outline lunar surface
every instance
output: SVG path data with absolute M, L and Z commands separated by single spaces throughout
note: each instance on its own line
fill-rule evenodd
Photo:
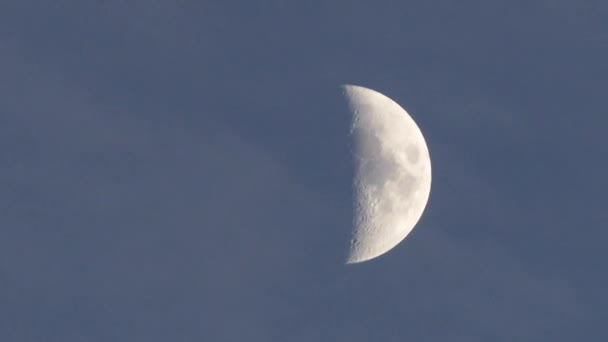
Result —
M 353 85 L 344 85 L 343 89 L 352 115 L 351 128 L 351 135 L 353 143 L 353 155 L 356 168 L 354 182 L 354 203 L 353 234 L 346 262 L 349 264 L 361 262 L 380 256 L 399 244 L 412 230 L 419 220 L 428 201 L 431 185 L 431 166 L 429 152 L 424 138 L 419 128 L 406 111 L 391 99 L 373 90 Z

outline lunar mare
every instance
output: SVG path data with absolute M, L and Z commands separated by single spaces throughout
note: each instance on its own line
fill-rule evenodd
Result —
M 366 261 L 386 253 L 402 241 L 412 230 L 419 220 L 426 206 L 429 197 L 431 185 L 431 166 L 429 152 L 422 133 L 414 121 L 404 109 L 391 99 L 371 89 L 352 85 L 344 85 L 343 89 L 352 115 L 351 134 L 355 167 L 354 190 L 354 203 L 353 234 L 346 262 L 350 264 Z

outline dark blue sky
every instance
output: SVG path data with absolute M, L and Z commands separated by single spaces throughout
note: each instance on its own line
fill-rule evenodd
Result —
M 608 212 L 605 208 L 608 166 L 606 91 L 608 87 L 608 4 L 602 1 L 314 1 L 0 1 L 0 341 L 555 341 L 606 340 L 608 274 L 605 268 Z M 351 170 L 348 152 L 348 117 L 339 86 L 344 83 L 359 84 L 384 93 L 408 109 L 425 135 L 432 159 L 433 181 L 429 204 L 416 229 L 402 244 L 382 257 L 363 264 L 344 266 L 340 260 L 351 218 Z

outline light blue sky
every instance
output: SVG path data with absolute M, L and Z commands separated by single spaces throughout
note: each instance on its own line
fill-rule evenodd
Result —
M 0 341 L 467 341 L 565 341 L 606 339 L 607 276 L 605 268 L 607 161 L 605 91 L 608 85 L 608 5 L 600 1 L 318 1 L 296 2 L 274 1 L 102 1 L 9 1 L 0 2 L 0 247 Z M 424 132 L 432 158 L 433 182 L 428 208 L 414 232 L 398 248 L 368 263 L 346 266 L 340 263 L 344 237 L 350 227 L 350 162 L 348 158 L 348 118 L 339 85 L 355 83 L 383 92 L 406 108 Z

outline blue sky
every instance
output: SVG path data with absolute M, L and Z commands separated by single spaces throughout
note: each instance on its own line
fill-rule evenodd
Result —
M 164 1 L 44 2 L 8 0 L 0 3 L 0 284 L 0 341 L 239 341 L 545 341 L 600 340 L 605 337 L 607 275 L 605 269 L 607 161 L 605 93 L 608 83 L 608 5 L 598 1 L 459 1 L 319 1 L 299 2 L 269 1 Z M 341 261 L 352 214 L 348 146 L 348 117 L 339 86 L 347 82 L 378 90 L 401 104 L 417 121 L 429 145 L 434 174 L 429 204 L 418 226 L 402 244 L 382 257 L 363 264 L 344 266 Z

